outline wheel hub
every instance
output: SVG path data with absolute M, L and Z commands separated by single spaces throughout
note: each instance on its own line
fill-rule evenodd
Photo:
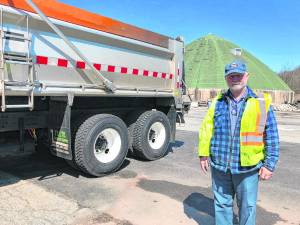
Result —
M 161 122 L 156 122 L 151 125 L 151 126 L 148 133 L 148 142 L 151 148 L 156 149 L 158 149 L 162 147 L 165 142 L 166 136 L 166 130 L 164 126 Z
M 121 137 L 118 131 L 112 128 L 108 128 L 101 131 L 101 132 L 96 139 L 94 143 L 94 154 L 97 160 L 101 162 L 102 163 L 108 163 L 112 161 L 118 156 L 120 151 L 121 151 Z
M 95 150 L 98 153 L 109 150 L 110 149 L 107 149 L 108 142 L 107 141 L 103 135 L 101 135 L 101 137 L 100 135 L 96 141 Z
M 151 142 L 154 143 L 155 142 L 157 134 L 156 134 L 154 130 L 151 129 L 149 135 L 149 140 L 153 141 Z

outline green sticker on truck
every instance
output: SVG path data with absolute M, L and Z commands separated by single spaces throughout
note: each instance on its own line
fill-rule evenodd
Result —
M 69 142 L 67 134 L 65 131 L 54 131 L 53 139 L 57 142 L 62 142 L 60 143 L 68 144 Z
M 55 150 L 60 152 L 67 153 L 68 155 L 69 144 L 69 140 L 68 133 L 66 131 L 60 130 L 53 130 L 52 147 L 56 149 Z

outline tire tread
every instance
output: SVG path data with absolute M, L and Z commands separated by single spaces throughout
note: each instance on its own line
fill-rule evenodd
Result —
M 85 166 L 84 155 L 86 138 L 90 131 L 95 125 L 97 123 L 99 123 L 99 121 L 104 121 L 107 119 L 112 117 L 114 115 L 106 114 L 99 114 L 91 117 L 84 121 L 81 125 L 76 133 L 76 141 L 74 147 L 74 155 L 75 161 L 77 165 L 82 171 L 86 173 L 91 174 L 88 169 L 86 165 Z M 119 167 L 115 168 L 112 172 L 116 171 Z M 121 119 L 117 117 L 117 118 L 121 120 Z M 126 127 L 125 124 L 124 127 Z
M 161 116 L 167 119 L 166 115 L 163 113 L 159 111 L 146 111 L 139 117 L 135 124 L 132 137 L 132 145 L 135 151 L 134 152 L 137 157 L 147 160 L 155 160 L 158 158 L 152 158 L 146 155 L 145 148 L 143 141 L 144 138 L 142 134 L 143 134 L 143 130 L 145 126 L 151 117 L 152 117 L 156 114 Z M 163 157 L 163 154 L 159 157 L 159 158 Z M 168 129 L 165 131 L 168 132 Z

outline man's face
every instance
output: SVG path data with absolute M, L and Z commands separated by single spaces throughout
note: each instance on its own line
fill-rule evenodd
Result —
M 235 91 L 239 91 L 243 89 L 243 88 L 247 86 L 248 78 L 249 77 L 248 73 L 241 74 L 237 73 L 234 73 L 230 74 L 225 77 L 227 84 L 230 89 L 230 90 Z

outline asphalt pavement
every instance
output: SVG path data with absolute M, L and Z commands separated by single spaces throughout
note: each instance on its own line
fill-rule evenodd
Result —
M 75 225 L 79 224 L 134 225 L 156 225 L 197 224 L 210 225 L 214 224 L 213 197 L 211 191 L 211 184 L 210 175 L 204 175 L 200 170 L 197 155 L 198 130 L 207 108 L 192 107 L 186 118 L 186 125 L 177 127 L 176 142 L 170 146 L 168 154 L 163 158 L 157 161 L 147 162 L 128 157 L 119 171 L 112 175 L 96 178 L 84 174 L 69 167 L 62 159 L 46 154 L 31 152 L 16 154 L 0 154 L 0 224 L 31 224 L 35 225 L 50 224 L 66 224 Z M 269 181 L 264 181 L 260 183 L 257 211 L 257 225 L 289 224 L 300 225 L 300 178 L 300 113 L 288 113 L 277 113 L 281 142 L 281 153 L 279 162 L 273 178 Z

